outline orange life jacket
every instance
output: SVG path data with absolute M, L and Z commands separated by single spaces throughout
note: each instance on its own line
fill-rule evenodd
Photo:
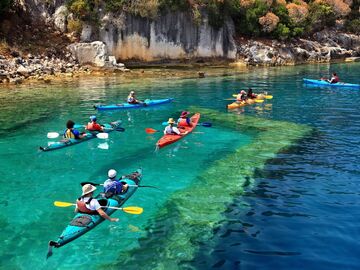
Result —
M 187 120 L 186 118 L 185 118 L 180 118 L 177 124 L 179 126 L 187 127 L 191 125 L 188 125 Z
M 86 207 L 86 204 L 89 204 L 92 199 L 91 197 L 87 202 L 81 201 L 78 199 L 76 203 L 77 204 L 77 208 L 78 212 L 84 213 L 92 215 L 98 214 L 99 213 L 95 210 L 91 210 Z
M 101 126 L 97 123 L 93 122 L 89 122 L 86 127 L 87 130 L 92 131 L 100 131 L 102 130 Z

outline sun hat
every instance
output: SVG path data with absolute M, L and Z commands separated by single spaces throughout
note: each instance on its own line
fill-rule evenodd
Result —
M 135 91 L 131 91 L 130 94 L 135 94 Z
M 117 174 L 116 170 L 112 169 L 111 168 L 108 172 L 108 177 L 111 178 L 115 178 Z
M 240 93 L 242 94 L 246 94 L 246 91 L 242 90 L 241 91 Z
M 184 111 L 182 112 L 180 117 L 184 117 L 188 115 L 190 112 L 186 111 Z
M 169 124 L 174 124 L 175 122 L 173 118 L 169 118 L 168 123 Z
M 90 184 L 85 184 L 82 188 L 82 196 L 86 195 L 96 190 L 96 187 Z
M 97 119 L 95 115 L 91 115 L 93 116 L 90 116 L 90 120 L 92 121 L 96 121 Z

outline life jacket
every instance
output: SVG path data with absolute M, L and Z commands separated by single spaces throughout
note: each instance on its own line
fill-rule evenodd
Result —
M 87 130 L 92 131 L 101 131 L 102 129 L 100 125 L 98 123 L 94 122 L 89 122 L 86 127 Z
M 81 197 L 77 200 L 76 205 L 77 203 L 77 208 L 78 212 L 83 213 L 89 214 L 92 215 L 98 214 L 99 213 L 95 210 L 91 210 L 86 207 L 87 204 L 88 206 L 93 198 L 90 198 L 87 202 L 81 201 Z
M 165 128 L 166 134 L 174 135 L 178 135 L 177 134 L 174 130 L 173 132 L 173 127 L 172 127 L 169 125 Z
M 127 99 L 127 102 L 130 103 L 134 103 L 135 102 L 135 98 L 133 96 L 129 95 Z
M 187 123 L 191 121 L 188 121 L 188 118 L 179 118 L 177 126 L 178 125 L 179 126 L 188 127 L 191 126 Z
M 66 129 L 63 136 L 65 137 L 63 138 L 70 139 L 74 139 L 76 138 L 74 134 L 72 129 Z
M 339 77 L 338 76 L 334 76 L 331 82 L 332 83 L 338 83 L 339 81 Z

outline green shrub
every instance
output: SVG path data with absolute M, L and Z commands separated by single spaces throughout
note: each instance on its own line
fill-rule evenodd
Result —
M 321 30 L 326 27 L 330 27 L 335 25 L 336 16 L 335 13 L 330 5 L 323 3 L 316 3 L 314 2 L 309 5 L 309 14 L 307 19 L 308 25 L 308 31 L 313 32 Z
M 69 32 L 75 32 L 78 36 L 81 33 L 82 29 L 82 22 L 79 20 L 74 19 L 76 20 L 68 20 L 67 28 Z
M 267 5 L 262 1 L 261 0 L 257 0 L 251 7 L 247 8 L 241 8 L 239 14 L 239 15 L 236 21 L 236 28 L 239 33 L 252 36 L 259 36 L 261 31 L 261 27 L 259 23 L 259 18 L 263 16 L 267 13 L 268 9 Z
M 351 32 L 356 34 L 360 34 L 360 19 L 353 19 L 355 20 L 351 20 L 347 21 L 346 25 L 346 29 Z
M 274 32 L 275 32 L 275 34 L 278 38 L 283 39 L 288 39 L 290 36 L 291 32 L 289 28 L 285 25 L 281 23 L 280 22 L 277 26 L 277 27 Z

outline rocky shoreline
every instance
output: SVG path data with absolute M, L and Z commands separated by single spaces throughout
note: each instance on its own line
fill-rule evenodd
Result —
M 201 67 L 215 65 L 219 62 L 221 66 L 272 66 L 293 65 L 309 63 L 319 63 L 339 61 L 353 62 L 360 61 L 360 36 L 332 31 L 323 31 L 316 34 L 313 40 L 298 39 L 287 42 L 282 42 L 275 40 L 256 40 L 250 39 L 246 40 L 242 39 L 237 40 L 237 55 L 236 60 L 212 59 L 199 59 L 169 60 L 165 59 L 156 63 L 151 63 L 137 62 L 141 65 L 150 65 L 151 67 L 184 66 L 191 68 L 196 66 L 199 70 L 199 77 L 201 72 Z M 48 83 L 57 78 L 87 75 L 96 73 L 98 75 L 117 72 L 121 73 L 131 71 L 123 64 L 117 62 L 114 56 L 108 55 L 105 42 L 96 41 L 89 43 L 75 43 L 68 46 L 62 57 L 54 55 L 31 55 L 33 54 L 22 55 L 16 51 L 11 51 L 7 57 L 0 54 L 0 85 L 8 85 L 19 84 L 28 80 Z

